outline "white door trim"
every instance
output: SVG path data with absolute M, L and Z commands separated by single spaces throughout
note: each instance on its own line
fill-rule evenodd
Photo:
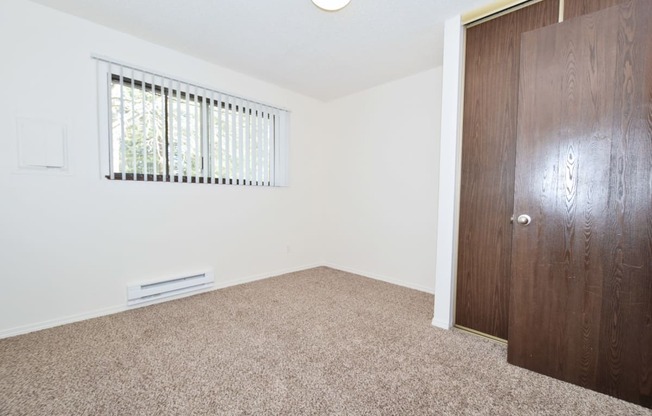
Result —
M 431 323 L 439 328 L 450 329 L 454 323 L 455 284 L 459 213 L 459 194 L 461 163 L 462 111 L 465 28 L 462 23 L 461 14 L 449 19 L 445 22 L 444 39 L 442 106 L 440 153 L 437 243 L 434 318 Z

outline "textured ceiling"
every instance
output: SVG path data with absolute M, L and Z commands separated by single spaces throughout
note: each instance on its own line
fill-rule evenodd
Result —
M 487 4 L 490 0 L 352 0 L 348 6 L 339 12 L 326 12 L 315 7 L 309 0 L 31 0 L 174 49 L 324 101 L 336 98 L 440 65 L 442 61 L 443 23 L 448 17 Z

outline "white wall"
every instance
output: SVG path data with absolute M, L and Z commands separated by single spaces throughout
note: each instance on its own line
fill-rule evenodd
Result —
M 3 81 L 0 111 L 0 336 L 64 321 L 123 309 L 127 283 L 212 266 L 219 285 L 317 265 L 322 262 L 317 230 L 321 230 L 321 188 L 314 184 L 322 178 L 321 163 L 325 104 L 266 83 L 74 17 L 22 0 L 1 0 L 0 5 L 0 77 Z M 100 178 L 95 68 L 90 53 L 96 53 L 292 110 L 290 141 L 290 188 L 244 188 L 224 186 L 111 182 Z M 71 174 L 67 176 L 16 173 L 16 117 L 25 116 L 66 124 L 68 132 Z
M 0 337 L 125 309 L 126 284 L 210 267 L 214 269 L 218 287 L 323 264 L 430 292 L 434 290 L 442 68 L 436 68 L 326 104 L 133 37 L 24 0 L 3 0 L 0 4 L 0 77 L 5 81 L 0 104 L 0 252 Z M 99 165 L 96 74 L 91 54 L 99 54 L 291 110 L 290 155 L 290 188 L 247 188 L 188 184 L 113 182 L 101 178 Z M 17 173 L 16 117 L 30 117 L 64 124 L 68 130 L 71 175 Z
M 442 69 L 439 67 L 329 103 L 330 133 L 328 140 L 328 164 L 326 168 L 325 233 L 327 243 L 324 249 L 326 263 L 335 267 L 429 292 L 434 292 L 435 272 L 437 201 Z

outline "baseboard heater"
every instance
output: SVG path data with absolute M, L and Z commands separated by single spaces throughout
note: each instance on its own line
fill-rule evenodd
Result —
M 128 285 L 127 290 L 127 304 L 129 306 L 152 301 L 181 294 L 200 290 L 212 287 L 214 284 L 214 275 L 212 270 L 180 276 L 167 279 L 137 284 Z

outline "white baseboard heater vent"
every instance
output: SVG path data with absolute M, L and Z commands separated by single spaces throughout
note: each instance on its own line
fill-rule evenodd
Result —
M 135 305 L 181 294 L 213 287 L 214 283 L 214 275 L 212 270 L 191 274 L 162 280 L 130 285 L 127 288 L 127 305 Z

